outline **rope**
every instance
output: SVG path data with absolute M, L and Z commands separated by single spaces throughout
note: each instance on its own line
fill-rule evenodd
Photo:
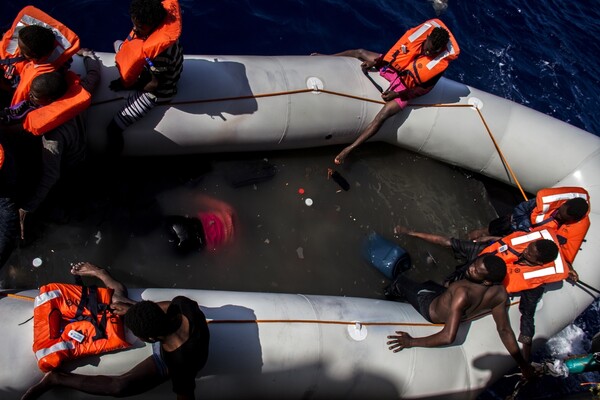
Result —
M 35 298 L 33 297 L 15 294 L 7 293 L 0 293 L 0 296 L 8 297 L 22 300 L 33 301 L 31 302 L 35 301 Z

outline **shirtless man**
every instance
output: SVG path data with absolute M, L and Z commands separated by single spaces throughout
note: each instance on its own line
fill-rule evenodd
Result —
M 417 347 L 437 347 L 451 344 L 455 341 L 459 326 L 462 321 L 490 310 L 496 324 L 499 335 L 504 345 L 521 369 L 525 378 L 533 377 L 533 370 L 523 357 L 520 350 L 510 324 L 507 309 L 508 294 L 501 283 L 506 273 L 506 265 L 503 260 L 496 256 L 490 255 L 485 255 L 476 259 L 467 270 L 464 279 L 451 283 L 447 288 L 443 286 L 430 281 L 420 284 L 413 281 L 401 275 L 393 282 L 390 288 L 390 294 L 394 297 L 408 301 L 429 321 L 433 323 L 443 323 L 444 327 L 437 333 L 426 337 L 414 338 L 406 332 L 396 330 L 396 335 L 389 335 L 387 343 L 391 351 L 398 352 L 406 348 Z
M 21 400 L 35 399 L 54 387 L 65 387 L 91 394 L 118 397 L 132 396 L 143 393 L 170 379 L 178 400 L 194 399 L 196 373 L 204 367 L 208 356 L 209 334 L 208 325 L 205 317 L 195 301 L 182 296 L 176 296 L 173 300 L 160 302 L 142 301 L 137 303 L 128 298 L 125 286 L 116 280 L 105 270 L 87 262 L 75 264 L 70 272 L 75 275 L 99 278 L 108 287 L 114 289 L 113 302 L 110 306 L 116 314 L 125 315 L 125 324 L 137 337 L 146 342 L 153 343 L 153 354 L 124 374 L 117 376 L 101 375 L 89 376 L 54 370 L 46 374 L 39 383 L 31 387 Z

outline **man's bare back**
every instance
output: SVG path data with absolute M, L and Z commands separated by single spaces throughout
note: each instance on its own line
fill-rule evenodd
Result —
M 432 322 L 437 323 L 445 323 L 449 318 L 452 312 L 452 306 L 453 300 L 460 298 L 464 298 L 464 302 L 462 306 L 461 320 L 467 319 L 489 312 L 495 307 L 506 302 L 507 294 L 502 285 L 495 285 L 489 286 L 479 283 L 475 283 L 468 280 L 460 280 L 451 284 L 445 292 L 432 301 L 429 310 Z

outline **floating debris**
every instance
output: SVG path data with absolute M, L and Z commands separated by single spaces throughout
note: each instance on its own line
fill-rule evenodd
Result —
M 304 259 L 303 249 L 302 247 L 298 247 L 296 250 L 298 258 L 300 259 Z

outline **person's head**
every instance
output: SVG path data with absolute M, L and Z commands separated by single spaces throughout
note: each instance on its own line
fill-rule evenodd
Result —
M 503 259 L 497 256 L 489 254 L 485 254 L 477 258 L 468 268 L 465 275 L 467 279 L 473 282 L 480 283 L 487 285 L 500 284 L 504 280 L 506 273 L 506 264 Z
M 589 204 L 585 199 L 578 197 L 567 201 L 559 207 L 557 211 L 556 218 L 559 222 L 568 224 L 577 222 L 584 218 L 587 214 L 589 210 Z
M 163 6 L 161 0 L 132 0 L 130 4 L 130 15 L 133 25 L 133 30 L 135 35 L 143 39 L 147 38 L 164 20 L 167 15 L 167 12 Z
M 152 301 L 145 300 L 132 305 L 127 311 L 124 318 L 124 324 L 137 337 L 146 342 L 153 343 L 158 341 L 177 329 L 174 325 L 173 322 L 158 304 Z
M 37 25 L 29 25 L 19 30 L 18 37 L 18 45 L 22 56 L 30 60 L 38 60 L 49 56 L 54 49 L 55 39 L 54 33 L 50 29 Z
M 555 260 L 558 255 L 559 251 L 558 247 L 552 240 L 544 239 L 539 239 L 529 244 L 523 252 L 521 257 L 530 264 L 535 265 L 542 265 L 550 262 Z
M 39 75 L 32 80 L 29 95 L 29 99 L 34 105 L 41 106 L 47 105 L 60 98 L 66 93 L 68 86 L 65 78 L 63 74 L 57 71 Z
M 168 235 L 168 239 L 178 253 L 185 254 L 195 251 L 201 250 L 205 245 L 205 235 L 201 221 L 196 218 L 192 218 L 174 215 L 175 216 L 167 216 L 165 222 Z
M 423 53 L 427 56 L 435 56 L 444 50 L 447 46 L 449 39 L 449 34 L 447 30 L 443 28 L 439 27 L 435 27 L 427 38 L 423 44 Z

